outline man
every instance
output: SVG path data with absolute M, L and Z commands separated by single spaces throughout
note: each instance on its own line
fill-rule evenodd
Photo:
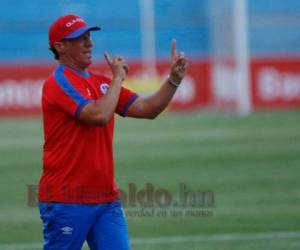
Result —
M 153 119 L 165 109 L 185 75 L 187 64 L 185 57 L 182 53 L 177 54 L 175 40 L 172 45 L 172 59 L 169 76 L 162 84 L 159 90 L 149 97 L 143 98 L 128 89 L 122 87 L 122 83 L 126 76 L 128 67 L 124 59 L 120 56 L 111 57 L 106 53 L 104 57 L 112 73 L 112 78 L 93 74 L 87 70 L 92 62 L 92 50 L 93 44 L 89 32 L 99 30 L 99 27 L 89 27 L 81 17 L 74 15 L 67 15 L 59 18 L 52 24 L 49 30 L 49 45 L 59 63 L 58 67 L 44 83 L 42 95 L 42 104 L 44 128 L 43 171 L 39 187 L 40 214 L 43 222 L 44 244 L 44 249 L 50 249 L 57 250 L 61 249 L 76 250 L 81 248 L 86 239 L 91 250 L 106 249 L 113 250 L 130 249 L 129 245 L 127 224 L 122 210 L 117 187 L 114 181 L 113 150 L 112 139 L 113 141 L 114 113 L 129 117 Z

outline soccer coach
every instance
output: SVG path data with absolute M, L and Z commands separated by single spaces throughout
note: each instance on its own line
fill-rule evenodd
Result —
M 43 171 L 39 186 L 39 205 L 41 217 L 43 224 L 44 250 L 77 250 L 81 249 L 85 239 L 92 250 L 125 250 L 130 249 L 128 237 L 128 227 L 122 209 L 117 186 L 114 180 L 113 145 L 114 113 L 128 117 L 153 119 L 164 110 L 171 100 L 186 73 L 187 63 L 183 53 L 176 53 L 176 40 L 172 44 L 172 55 L 169 76 L 155 93 L 148 97 L 140 97 L 132 91 L 122 86 L 128 70 L 127 62 L 120 56 L 111 57 L 106 53 L 104 57 L 112 73 L 112 79 L 87 71 L 92 62 L 92 51 L 93 43 L 90 36 L 91 31 L 101 30 L 100 28 L 87 26 L 86 22 L 80 17 L 76 15 L 65 15 L 57 19 L 49 29 L 49 45 L 58 63 L 57 67 L 44 83 L 42 93 L 42 103 L 44 134 L 43 159 Z

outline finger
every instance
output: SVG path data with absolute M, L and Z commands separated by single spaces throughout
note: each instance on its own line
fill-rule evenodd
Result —
M 184 57 L 184 52 L 180 51 L 182 52 L 178 52 L 180 53 L 178 54 L 180 57 Z
M 187 65 L 187 63 L 186 59 L 183 58 L 180 62 L 180 66 L 182 66 L 182 67 Z
M 185 73 L 187 69 L 187 66 L 185 65 L 180 68 L 181 72 Z
M 126 75 L 127 73 L 128 75 L 129 69 L 128 65 L 124 64 L 126 65 L 123 65 L 123 67 L 125 71 Z
M 186 60 L 183 53 L 179 54 L 177 54 L 177 56 L 172 60 L 174 65 L 178 65 L 183 63 L 187 61 Z
M 185 63 L 183 64 L 177 64 L 174 68 L 174 72 L 176 72 L 180 74 L 185 74 L 187 68 L 187 64 Z
M 121 58 L 116 58 L 116 62 L 119 64 L 126 64 L 126 63 L 125 59 Z
M 120 61 L 124 59 L 120 56 L 118 55 L 116 55 L 115 57 L 114 55 L 114 59 L 117 61 Z
M 110 65 L 112 64 L 112 60 L 108 53 L 106 51 L 104 54 L 104 57 L 107 63 Z
M 172 42 L 171 51 L 171 55 L 173 59 L 177 57 L 177 50 L 176 52 L 177 44 L 176 39 L 173 39 Z
M 178 66 L 184 66 L 182 65 L 186 64 L 186 59 L 183 57 L 178 57 L 176 61 L 175 60 L 175 65 Z

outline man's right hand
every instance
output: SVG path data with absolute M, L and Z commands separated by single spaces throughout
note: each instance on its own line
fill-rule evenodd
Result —
M 79 115 L 79 120 L 91 124 L 98 126 L 103 126 L 109 122 L 116 109 L 120 94 L 122 81 L 125 79 L 128 70 L 128 66 L 123 58 L 119 56 L 116 56 L 112 58 L 105 52 L 104 56 L 107 63 L 111 69 L 113 77 L 110 85 L 108 90 L 105 95 L 100 98 L 96 100 L 92 100 L 83 107 Z
M 106 53 L 105 52 L 104 57 L 107 63 L 111 69 L 113 77 L 113 79 L 121 79 L 122 82 L 125 79 L 126 75 L 128 72 L 128 66 L 124 58 L 120 56 L 114 56 L 112 59 L 108 53 Z

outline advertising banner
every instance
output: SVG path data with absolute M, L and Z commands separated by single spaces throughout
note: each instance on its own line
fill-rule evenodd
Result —
M 55 65 L 39 64 L 24 64 L 20 65 L 0 66 L 0 115 L 19 116 L 36 115 L 41 113 L 41 94 L 43 83 L 55 68 Z M 189 71 L 183 83 L 179 88 L 169 108 L 171 110 L 180 110 L 195 109 L 208 104 L 210 100 L 211 96 L 209 76 L 209 64 L 205 62 L 200 62 L 196 61 L 190 63 Z M 123 85 L 135 91 L 142 96 L 151 94 L 160 87 L 162 81 L 167 78 L 169 66 L 169 64 L 164 62 L 157 63 L 157 75 L 149 75 L 143 71 L 140 63 L 136 62 L 130 62 L 130 71 Z M 103 74 L 109 76 L 111 75 L 108 66 L 101 64 L 93 66 L 90 70 L 96 73 Z
M 250 70 L 251 97 L 253 109 L 270 108 L 300 108 L 300 59 L 295 58 L 265 59 L 259 59 L 252 59 Z M 168 110 L 173 111 L 202 110 L 204 107 L 213 106 L 218 106 L 221 102 L 223 107 L 230 106 L 235 102 L 236 95 L 234 91 L 236 83 L 230 68 L 213 68 L 209 60 L 204 61 L 190 61 L 188 72 L 182 84 L 177 91 Z M 41 64 L 22 64 L 18 65 L 0 65 L 0 115 L 11 116 L 22 116 L 39 115 L 41 112 L 41 94 L 43 83 L 56 67 L 55 65 Z M 161 61 L 157 65 L 157 74 L 150 74 L 142 70 L 142 65 L 138 62 L 129 62 L 130 68 L 129 74 L 126 79 L 124 86 L 136 91 L 139 95 L 144 96 L 149 95 L 159 88 L 161 83 L 168 77 L 169 63 Z M 103 64 L 99 64 L 93 66 L 90 70 L 96 73 L 111 75 L 109 68 Z

